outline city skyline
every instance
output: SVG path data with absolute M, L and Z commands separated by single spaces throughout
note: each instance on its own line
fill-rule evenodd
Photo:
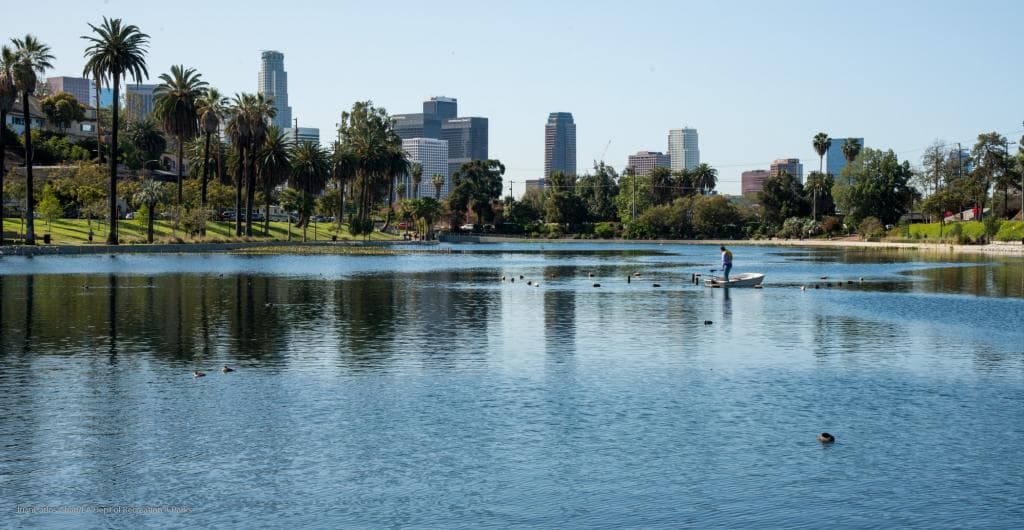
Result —
M 543 176 L 543 140 L 535 131 L 550 109 L 569 109 L 583 126 L 577 133 L 578 173 L 585 173 L 608 146 L 604 159 L 621 172 L 627 155 L 643 148 L 664 148 L 665 131 L 685 123 L 694 124 L 701 132 L 701 160 L 718 169 L 722 192 L 739 194 L 742 171 L 767 167 L 773 159 L 790 156 L 809 162 L 817 158 L 810 141 L 814 133 L 854 133 L 869 139 L 868 147 L 895 150 L 900 157 L 918 166 L 923 148 L 937 138 L 972 145 L 978 133 L 993 130 L 1018 139 L 1022 112 L 1015 105 L 1024 74 L 1010 65 L 1016 41 L 1014 23 L 1024 11 L 1017 2 L 993 2 L 967 11 L 867 2 L 855 10 L 793 2 L 767 6 L 752 2 L 723 6 L 688 3 L 648 2 L 640 6 L 565 4 L 541 9 L 539 2 L 496 7 L 463 2 L 446 3 L 446 10 L 414 3 L 400 5 L 406 16 L 391 19 L 390 39 L 381 39 L 364 23 L 379 13 L 370 5 L 310 3 L 265 15 L 266 3 L 240 14 L 233 7 L 185 2 L 165 14 L 122 0 L 110 0 L 99 13 L 92 6 L 69 3 L 55 19 L 42 4 L 25 5 L 18 24 L 5 39 L 31 32 L 50 45 L 56 58 L 46 76 L 80 76 L 83 63 L 81 36 L 104 15 L 121 18 L 150 34 L 149 83 L 175 63 L 197 68 L 203 78 L 226 94 L 256 91 L 252 73 L 259 68 L 259 50 L 276 49 L 288 56 L 289 100 L 301 124 L 333 132 L 340 113 L 365 98 L 395 114 L 431 94 L 453 93 L 473 104 L 474 114 L 491 119 L 490 154 L 507 165 L 506 179 L 519 182 Z M 540 20 L 557 20 L 569 44 L 553 54 L 534 28 Z M 747 36 L 782 23 L 807 30 L 754 41 Z M 414 28 L 437 24 L 462 28 L 424 41 Z M 816 47 L 815 42 L 858 42 L 854 52 L 837 61 L 834 47 Z M 373 52 L 347 54 L 327 66 L 323 59 L 325 49 L 365 49 L 372 42 Z M 696 23 L 680 41 L 671 22 L 683 13 Z M 596 68 L 603 71 L 601 82 L 550 83 L 553 78 L 591 79 Z M 225 19 L 243 20 L 251 30 L 233 32 L 222 24 Z M 949 64 L 974 64 L 969 75 L 949 75 Z M 202 37 L 216 34 L 227 37 L 212 51 Z M 304 27 L 295 38 L 283 39 L 281 27 Z M 663 16 L 639 24 L 640 15 L 657 9 Z M 987 98 L 974 98 L 981 81 L 991 87 Z M 694 72 L 705 72 L 706 82 L 684 82 Z M 784 73 L 792 82 L 764 83 Z M 626 82 L 610 74 L 631 71 Z M 211 16 L 188 16 L 200 7 Z M 878 12 L 886 12 L 885 25 L 877 24 Z M 335 31 L 342 22 L 350 31 Z M 402 53 L 413 46 L 418 54 Z

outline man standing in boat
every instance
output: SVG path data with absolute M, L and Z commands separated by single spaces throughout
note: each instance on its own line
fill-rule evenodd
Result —
M 732 254 L 725 246 L 720 246 L 722 261 L 723 279 L 724 283 L 729 281 L 729 274 L 731 270 L 732 266 Z

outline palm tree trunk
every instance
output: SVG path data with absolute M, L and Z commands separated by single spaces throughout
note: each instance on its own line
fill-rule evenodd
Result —
M 209 174 L 209 150 L 211 133 L 207 132 L 206 134 L 204 150 L 203 173 L 201 184 L 200 197 L 200 204 L 201 208 L 205 213 L 207 198 L 207 185 Z M 205 220 L 201 232 L 204 237 L 206 234 Z
M 269 236 L 270 221 L 270 217 L 271 199 L 272 188 L 268 178 L 268 182 L 266 183 L 265 196 L 265 208 L 264 231 L 264 235 Z
M 177 162 L 177 207 L 179 211 L 178 214 L 180 216 L 183 200 L 183 188 L 182 184 L 183 172 L 183 140 L 179 135 L 178 139 Z
M 148 205 L 148 211 L 147 218 L 148 216 L 147 231 L 147 239 L 148 243 L 152 244 L 154 240 L 154 231 L 155 203 L 153 203 Z
M 252 214 L 255 204 L 255 177 L 254 164 L 250 164 L 247 168 L 246 195 L 245 233 L 246 237 L 252 237 Z
M 118 245 L 117 226 L 117 192 L 116 188 L 117 182 L 117 151 L 118 137 L 119 92 L 120 74 L 115 72 L 112 76 L 113 84 L 112 125 L 109 160 L 110 168 L 109 201 L 109 213 L 111 221 L 107 239 L 107 244 L 114 245 Z
M 4 244 L 4 198 L 3 193 L 4 181 L 6 170 L 5 164 L 6 152 L 6 147 L 5 138 L 6 126 L 7 112 L 0 110 L 0 245 Z
M 242 188 L 245 176 L 245 150 L 242 146 L 239 150 L 239 163 L 236 176 L 235 219 L 235 232 L 236 236 L 242 236 L 241 206 L 242 200 Z
M 337 231 L 340 232 L 342 228 L 343 222 L 344 213 L 345 195 L 345 188 L 344 183 L 340 180 L 338 181 L 339 199 L 339 208 L 337 220 Z
M 25 243 L 28 245 L 35 245 L 34 234 L 34 208 L 33 185 L 33 154 L 31 134 L 31 120 L 29 100 L 29 92 L 23 91 L 22 97 L 23 103 L 23 114 L 25 125 L 24 133 L 25 137 L 26 184 L 26 232 Z

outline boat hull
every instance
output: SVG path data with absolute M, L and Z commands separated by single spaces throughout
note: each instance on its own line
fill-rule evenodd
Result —
M 707 287 L 725 287 L 729 288 L 738 287 L 753 287 L 760 286 L 764 279 L 764 274 L 756 273 L 744 273 L 733 276 L 727 283 L 718 277 L 704 280 Z

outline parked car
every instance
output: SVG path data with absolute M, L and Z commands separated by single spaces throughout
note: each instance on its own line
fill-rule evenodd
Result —
M 136 216 L 135 212 L 130 212 L 125 215 L 125 219 L 128 220 L 133 220 L 137 217 Z
M 460 226 L 460 230 L 465 231 L 471 232 L 475 231 L 476 227 L 476 225 L 472 223 L 467 223 Z

